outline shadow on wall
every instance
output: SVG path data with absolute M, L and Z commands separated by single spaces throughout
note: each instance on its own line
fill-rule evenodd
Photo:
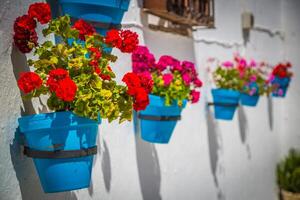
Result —
M 245 111 L 243 106 L 241 104 L 238 109 L 238 116 L 239 126 L 241 142 L 245 145 L 246 145 L 247 155 L 248 153 L 248 158 L 251 159 L 251 152 L 250 147 L 247 140 L 248 138 L 249 131 L 248 130 L 248 122 Z
M 11 60 L 13 68 L 14 75 L 17 82 L 21 72 L 31 71 L 27 64 L 27 60 L 26 56 L 22 53 L 13 45 L 12 51 L 11 54 Z M 21 114 L 22 116 L 27 115 L 34 114 L 36 113 L 34 109 L 32 101 L 28 100 L 23 100 L 22 98 L 22 104 L 23 102 L 24 110 L 21 106 Z
M 76 195 L 71 192 L 67 192 L 52 194 L 45 194 L 42 189 L 35 167 L 31 158 L 24 157 L 21 151 L 20 144 L 21 139 L 17 131 L 16 131 L 14 140 L 10 147 L 11 158 L 19 185 L 21 191 L 22 199 L 25 200 L 77 200 Z M 11 59 L 13 67 L 13 70 L 16 80 L 19 78 L 20 72 L 26 71 L 30 71 L 30 70 L 27 64 L 27 60 L 25 55 L 20 52 L 17 48 L 13 46 L 11 54 Z M 24 108 L 21 107 L 21 116 L 28 115 L 36 113 L 34 109 L 33 104 L 30 100 L 23 100 L 23 104 Z M 47 111 L 43 105 L 42 111 Z
M 103 147 L 102 162 L 102 171 L 104 179 L 105 188 L 107 192 L 109 192 L 111 187 L 111 176 L 112 178 L 111 171 L 111 162 L 109 150 L 105 141 L 104 139 L 103 141 Z
M 161 174 L 159 162 L 157 152 L 155 148 L 155 145 L 147 142 L 144 142 L 139 136 L 140 132 L 138 126 L 139 128 L 139 125 L 137 121 L 135 121 L 135 136 L 136 152 L 137 164 L 141 189 L 142 197 L 143 195 L 143 200 L 161 200 L 160 188 L 161 184 Z
M 217 170 L 220 164 L 219 161 L 219 154 L 221 150 L 220 140 L 218 136 L 219 135 L 218 126 L 214 118 L 214 116 L 210 109 L 207 109 L 207 127 L 209 151 L 210 163 L 211 170 L 216 188 L 217 188 L 217 196 L 218 200 L 224 200 L 226 199 L 225 195 L 220 186 L 219 181 L 217 174 Z
M 269 125 L 271 130 L 273 130 L 273 103 L 272 99 L 273 99 L 271 95 L 268 95 L 267 99 L 268 101 L 268 111 Z

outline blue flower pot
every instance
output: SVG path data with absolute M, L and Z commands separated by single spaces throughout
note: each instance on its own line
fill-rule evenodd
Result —
M 257 104 L 259 99 L 259 95 L 252 95 L 252 96 L 245 93 L 241 93 L 241 97 L 240 95 L 241 100 L 241 104 L 247 106 L 255 107 Z
M 167 144 L 170 139 L 174 129 L 177 123 L 177 120 L 158 120 L 159 117 L 167 118 L 169 117 L 180 116 L 182 110 L 185 106 L 187 101 L 185 100 L 182 107 L 179 107 L 175 101 L 171 106 L 165 106 L 165 99 L 161 97 L 153 95 L 149 95 L 150 103 L 145 110 L 139 112 L 138 115 L 145 116 L 156 117 L 158 118 L 154 120 L 141 118 L 139 122 L 140 126 L 141 134 L 141 138 L 146 141 L 153 143 L 158 143 Z M 136 116 L 134 120 L 137 120 Z
M 215 113 L 215 118 L 218 119 L 228 120 L 232 120 L 236 109 L 238 105 L 240 98 L 240 92 L 231 90 L 223 89 L 212 89 L 212 94 L 214 103 Z
M 96 146 L 96 139 L 98 131 L 98 122 L 86 118 L 77 116 L 71 112 L 56 112 L 52 113 L 32 115 L 19 118 L 19 129 L 21 134 L 24 134 L 27 145 L 30 149 L 41 151 L 49 151 L 51 152 L 76 150 L 92 148 Z M 67 191 L 89 187 L 91 178 L 91 171 L 93 163 L 93 155 L 74 158 L 33 158 L 34 163 L 40 179 L 44 192 L 49 193 Z
M 107 30 L 111 26 L 118 26 L 121 22 L 124 14 L 128 9 L 130 0 L 87 0 L 89 1 L 83 0 L 59 0 L 60 8 L 61 6 L 62 15 L 69 14 L 72 18 L 79 19 L 83 19 L 91 23 L 95 26 L 98 33 L 105 35 Z M 103 23 L 109 26 L 107 27 L 103 27 Z M 101 27 L 99 26 L 96 25 L 101 25 Z
M 276 76 L 272 82 L 271 83 L 275 88 L 276 89 L 272 92 L 272 96 L 277 97 L 285 97 L 286 95 L 286 93 L 290 83 L 290 78 L 286 77 L 287 78 L 281 78 Z

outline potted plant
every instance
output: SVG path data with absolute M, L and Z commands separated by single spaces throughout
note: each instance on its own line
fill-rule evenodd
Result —
M 153 87 L 152 91 L 149 96 L 150 100 L 149 106 L 145 110 L 138 112 L 136 117 L 140 119 L 141 136 L 144 140 L 155 143 L 168 143 L 178 120 L 181 118 L 181 112 L 188 100 L 195 104 L 200 99 L 200 92 L 196 90 L 201 87 L 202 83 L 198 76 L 194 63 L 187 61 L 181 62 L 171 56 L 164 55 L 156 62 L 154 57 L 146 46 L 140 46 L 133 52 L 132 56 L 133 72 L 149 77 L 143 81 L 151 82 L 153 83 L 148 85 Z
M 291 63 L 287 62 L 285 63 L 280 63 L 274 67 L 274 68 L 271 75 L 271 82 L 273 90 L 272 95 L 275 97 L 285 97 L 286 95 L 286 93 L 290 83 L 292 75 L 293 75 L 291 71 L 288 70 L 292 67 Z
M 227 61 L 217 65 L 219 66 L 216 69 L 213 73 L 213 79 L 217 88 L 212 90 L 213 103 L 215 110 L 215 118 L 218 119 L 228 120 L 232 120 L 236 109 L 240 100 L 240 91 L 243 87 L 243 83 L 240 76 L 243 72 L 242 72 L 241 68 L 234 66 L 234 63 L 230 61 Z
M 293 149 L 289 152 L 288 156 L 277 165 L 277 182 L 280 189 L 283 200 L 300 200 L 300 152 L 294 149 Z
M 241 92 L 241 97 L 240 95 L 241 103 L 242 105 L 249 106 L 253 107 L 257 105 L 260 96 L 269 93 L 270 89 L 268 85 L 268 82 L 265 77 L 264 74 L 266 70 L 264 68 L 268 67 L 267 66 L 264 62 L 257 64 L 257 62 L 253 60 L 252 59 L 249 63 L 243 58 L 236 57 L 236 63 L 240 63 L 239 65 L 240 77 L 243 83 L 243 85 L 240 92 Z
M 62 15 L 68 14 L 71 18 L 78 19 L 83 19 L 91 23 L 95 26 L 98 33 L 105 35 L 107 30 L 111 28 L 116 26 L 120 26 L 124 14 L 128 9 L 130 0 L 91 0 L 87 1 L 83 0 L 59 0 L 59 4 L 61 8 Z
M 121 122 L 132 119 L 132 107 L 139 109 L 145 109 L 149 101 L 148 96 L 144 97 L 134 93 L 130 93 L 128 86 L 119 85 L 114 79 L 115 75 L 110 66 L 110 62 L 114 62 L 118 58 L 102 50 L 104 46 L 118 47 L 122 52 L 132 52 L 138 45 L 138 35 L 128 30 L 110 30 L 105 38 L 95 32 L 94 28 L 83 20 L 78 20 L 71 28 L 69 16 L 63 16 L 56 19 L 52 19 L 49 5 L 45 3 L 35 3 L 30 6 L 27 14 L 17 18 L 14 24 L 14 45 L 23 53 L 30 53 L 33 49 L 34 59 L 28 59 L 28 65 L 32 67 L 34 71 L 21 73 L 18 81 L 18 85 L 23 94 L 23 98 L 28 99 L 44 95 L 48 98 L 47 106 L 55 112 L 19 117 L 19 132 L 24 135 L 27 144 L 24 153 L 28 156 L 33 158 L 42 185 L 45 192 L 59 192 L 89 187 L 93 160 L 93 155 L 97 153 L 96 140 L 98 129 L 98 124 L 102 119 L 106 119 L 110 122 L 117 119 Z M 37 22 L 44 24 L 43 35 L 54 34 L 62 38 L 63 43 L 53 44 L 51 40 L 39 44 L 36 31 Z M 149 91 L 143 86 L 133 88 L 143 92 Z M 131 74 L 138 80 L 143 79 L 142 75 Z M 69 39 L 73 39 L 70 45 Z

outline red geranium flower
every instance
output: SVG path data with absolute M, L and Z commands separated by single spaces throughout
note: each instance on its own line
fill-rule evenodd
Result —
M 128 88 L 127 93 L 131 96 L 132 96 L 134 101 L 133 106 L 136 111 L 140 110 L 144 110 L 149 103 L 149 99 L 148 94 L 152 89 L 153 85 L 153 81 L 147 77 L 145 75 L 141 74 L 138 75 L 132 72 L 128 72 L 123 78 L 122 81 L 125 82 Z
M 104 80 L 109 80 L 107 81 L 111 80 L 111 77 L 108 75 L 99 73 L 101 74 L 99 76 Z
M 58 82 L 57 87 L 55 93 L 58 98 L 66 102 L 70 102 L 73 101 L 76 95 L 77 87 L 75 83 L 72 79 L 68 77 L 68 78 L 63 79 L 59 81 Z
M 35 31 L 36 26 L 36 22 L 34 19 L 27 15 L 23 15 L 23 16 L 17 18 L 14 23 L 14 42 L 15 44 L 22 53 L 29 53 L 32 49 L 33 47 L 37 45 L 37 41 L 38 39 L 37 35 Z
M 41 3 L 35 3 L 30 5 L 28 12 L 29 16 L 33 18 L 36 18 L 41 24 L 45 24 L 49 22 L 51 19 L 51 10 L 49 4 L 40 2 Z
M 152 78 L 150 72 L 149 74 L 147 73 L 139 73 L 138 76 L 140 80 L 141 87 L 142 87 L 148 92 L 146 93 L 151 93 L 153 88 L 154 82 Z
M 89 50 L 91 53 L 92 51 L 92 57 L 93 57 L 98 60 L 99 59 L 101 58 L 102 54 L 99 49 L 94 47 L 90 47 Z
M 59 86 L 59 81 L 63 80 L 64 79 L 69 78 L 69 76 L 68 71 L 67 71 L 63 69 L 60 68 L 52 70 L 49 72 L 49 76 L 47 80 L 47 87 L 48 85 L 51 92 L 55 92 Z
M 97 60 L 90 60 L 89 63 L 90 66 L 97 67 L 99 66 L 99 64 Z
M 19 50 L 23 53 L 28 53 L 32 50 L 34 46 L 37 46 L 38 42 L 38 38 L 36 33 L 35 30 L 31 30 L 33 31 L 24 31 L 23 33 L 17 32 L 15 33 L 14 38 L 14 43 Z
M 36 89 L 40 88 L 42 84 L 42 80 L 39 76 L 39 75 L 34 72 L 24 72 L 20 74 L 20 77 L 17 82 L 20 89 L 22 91 L 27 94 L 28 93 Z
M 291 64 L 289 63 L 284 64 L 280 63 L 273 69 L 272 75 L 273 74 L 275 76 L 277 76 L 281 78 L 290 77 L 292 76 L 292 73 L 288 71 L 288 68 L 292 67 L 291 66 Z
M 135 89 L 136 93 L 134 97 L 134 101 L 133 106 L 136 111 L 143 110 L 146 108 L 149 103 L 149 99 L 147 91 L 143 88 L 140 87 L 140 88 Z
M 80 19 L 76 21 L 73 27 L 75 29 L 79 31 L 79 39 L 83 40 L 84 41 L 85 41 L 85 37 L 86 35 L 90 36 L 94 34 L 96 31 L 94 27 L 88 23 L 83 20 L 84 19 Z
M 109 31 L 108 31 L 106 36 L 105 38 L 105 42 L 110 45 L 119 49 L 123 52 L 128 53 L 132 53 L 135 49 L 136 51 L 139 42 L 138 40 L 138 36 L 136 33 L 129 30 L 119 30 L 113 29 Z
M 25 15 L 21 16 L 17 18 L 16 19 L 14 23 L 14 32 L 16 33 L 20 33 L 20 34 L 25 32 L 34 30 L 36 27 L 36 21 L 28 15 Z
M 122 30 L 120 34 L 122 39 L 122 46 L 120 48 L 121 51 L 127 53 L 131 53 L 135 50 L 136 50 L 139 43 L 138 36 L 136 33 L 129 30 Z
M 108 31 L 105 38 L 105 42 L 110 45 L 117 48 L 121 48 L 122 44 L 122 40 L 119 33 L 119 31 L 120 30 L 112 29 Z
M 101 69 L 98 67 L 94 67 L 94 70 L 96 74 L 100 75 L 101 73 Z
M 141 87 L 141 82 L 139 76 L 132 72 L 128 72 L 130 73 L 125 74 L 122 80 L 124 82 L 125 82 L 128 88 L 127 94 L 128 93 L 130 95 L 135 95 L 136 91 L 137 88 Z

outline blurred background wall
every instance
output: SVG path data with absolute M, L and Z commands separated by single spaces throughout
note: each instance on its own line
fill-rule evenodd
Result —
M 14 134 L 17 127 L 17 119 L 23 111 L 26 114 L 44 112 L 49 112 L 42 98 L 28 102 L 22 102 L 16 81 L 20 71 L 28 69 L 25 56 L 19 53 L 12 45 L 12 30 L 14 19 L 26 12 L 28 5 L 35 1 L 23 0 L 0 0 L 0 144 L 0 200 L 7 200 L 86 200 L 90 199 L 133 200 L 193 200 L 197 199 L 214 200 L 265 200 L 278 199 L 275 172 L 276 164 L 287 152 L 292 147 L 300 147 L 300 117 L 298 105 L 300 98 L 300 16 L 299 12 L 300 4 L 299 0 L 254 0 L 250 1 L 236 0 L 215 0 L 215 29 L 196 28 L 192 38 L 150 30 L 147 25 L 147 16 L 140 11 L 139 2 L 132 0 L 128 11 L 123 20 L 123 26 L 139 32 L 141 44 L 147 45 L 157 58 L 164 54 L 169 54 L 181 60 L 188 60 L 196 62 L 200 76 L 205 81 L 200 104 L 188 105 L 182 114 L 182 119 L 178 124 L 168 145 L 155 145 L 141 141 L 134 133 L 133 123 L 127 122 L 120 125 L 116 122 L 109 124 L 105 121 L 100 127 L 100 136 L 98 140 L 100 152 L 95 158 L 91 188 L 70 192 L 51 194 L 43 194 L 32 160 L 21 155 L 19 146 Z M 211 100 L 210 91 L 211 85 L 208 81 L 207 62 L 208 57 L 215 57 L 221 60 L 230 59 L 236 51 L 247 57 L 275 64 L 283 60 L 289 60 L 293 65 L 294 76 L 286 98 L 280 99 L 261 98 L 256 108 L 240 107 L 233 121 L 215 121 L 213 115 L 213 109 L 206 106 L 206 102 Z M 246 46 L 244 42 L 241 25 L 241 14 L 245 10 L 254 14 L 255 24 Z M 129 55 L 123 55 L 117 50 L 113 50 L 119 59 L 112 67 L 117 73 L 118 81 L 126 72 L 131 70 L 131 60 Z

